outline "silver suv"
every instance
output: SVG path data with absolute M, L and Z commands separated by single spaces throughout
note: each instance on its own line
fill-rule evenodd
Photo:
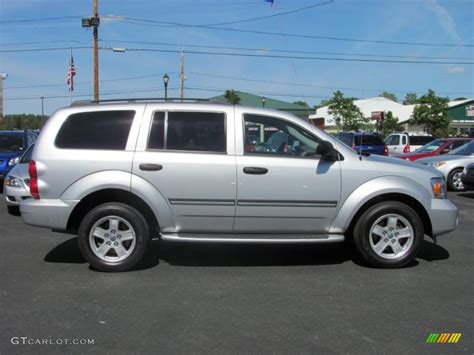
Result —
M 21 202 L 22 219 L 29 224 L 79 234 L 79 247 L 90 264 L 98 270 L 121 271 L 132 268 L 143 259 L 152 238 L 178 242 L 291 243 L 333 243 L 351 239 L 358 253 L 370 265 L 387 268 L 404 266 L 411 262 L 420 250 L 425 234 L 434 237 L 454 230 L 457 225 L 457 208 L 447 199 L 444 179 L 440 173 L 429 167 L 383 156 L 360 156 L 349 147 L 303 120 L 281 111 L 211 102 L 160 102 L 135 100 L 128 102 L 81 104 L 58 110 L 45 124 L 35 147 L 29 169 L 32 198 Z

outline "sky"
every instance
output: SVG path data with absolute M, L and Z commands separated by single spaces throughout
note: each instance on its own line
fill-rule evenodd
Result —
M 298 100 L 306 101 L 312 106 L 330 97 L 337 88 L 350 97 L 365 98 L 377 96 L 384 90 L 394 92 L 401 101 L 407 92 L 425 93 L 430 87 L 440 95 L 453 99 L 459 97 L 474 97 L 474 0 L 274 0 L 273 6 L 263 0 L 133 0 L 99 0 L 99 13 L 101 20 L 99 31 L 100 46 L 104 48 L 127 48 L 124 53 L 104 49 L 100 51 L 100 91 L 102 99 L 133 97 L 164 97 L 162 74 L 170 75 L 169 96 L 179 97 L 180 49 L 185 53 L 185 97 L 206 97 L 217 96 L 227 89 L 243 91 L 292 102 Z M 92 30 L 81 28 L 81 18 L 92 15 L 92 0 L 0 0 L 0 72 L 9 74 L 4 83 L 4 114 L 23 113 L 42 113 L 40 96 L 44 96 L 44 112 L 49 115 L 57 109 L 69 105 L 69 94 L 66 79 L 71 47 L 87 47 L 73 49 L 76 72 L 73 99 L 92 99 Z M 368 62 L 364 61 L 344 61 L 335 59 L 349 59 L 409 61 L 448 61 L 454 64 Z M 253 33 L 186 26 L 182 24 L 246 30 Z M 308 57 L 314 59 L 258 57 L 262 55 Z M 42 18 L 57 18 L 49 21 L 21 22 L 6 22 Z M 257 32 L 275 32 L 287 35 L 270 35 Z M 284 15 L 279 14 L 306 7 L 305 9 Z M 19 49 L 35 49 L 31 51 L 5 52 Z M 155 21 L 176 23 L 180 25 L 159 24 Z M 57 50 L 37 51 L 45 48 L 63 48 Z M 241 23 L 221 24 L 249 19 Z M 244 49 L 226 49 L 218 47 L 235 47 Z M 214 52 L 199 55 L 191 52 Z M 252 19 L 272 15 L 277 15 L 257 20 Z M 245 53 L 253 56 L 236 56 Z M 314 37 L 298 37 L 292 34 Z M 164 53 L 156 50 L 172 50 Z

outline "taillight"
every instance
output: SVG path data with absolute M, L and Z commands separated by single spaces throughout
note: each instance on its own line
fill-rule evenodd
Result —
M 404 153 L 410 153 L 410 145 L 408 144 L 404 147 L 403 152 Z
M 33 198 L 36 199 L 40 199 L 40 197 L 38 187 L 38 179 L 37 172 L 36 163 L 34 160 L 30 160 L 29 165 L 30 186 L 30 192 Z
M 384 149 L 384 156 L 388 156 L 389 154 L 388 148 L 385 144 Z

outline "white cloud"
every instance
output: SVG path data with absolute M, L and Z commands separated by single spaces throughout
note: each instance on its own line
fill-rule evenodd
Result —
M 454 20 L 449 13 L 446 8 L 442 6 L 435 0 L 425 0 L 425 3 L 428 9 L 430 9 L 436 16 L 440 25 L 452 40 L 457 44 L 462 44 L 463 42 L 456 29 L 456 24 Z
M 463 73 L 464 71 L 464 67 L 460 66 L 452 66 L 448 68 L 448 73 L 451 74 L 456 74 Z

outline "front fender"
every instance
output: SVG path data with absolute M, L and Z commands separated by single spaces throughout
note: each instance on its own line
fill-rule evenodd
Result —
M 373 179 L 366 182 L 353 190 L 343 202 L 341 201 L 340 207 L 329 229 L 329 233 L 344 233 L 348 228 L 353 218 L 363 205 L 370 200 L 381 195 L 394 193 L 406 195 L 416 199 L 424 206 L 425 210 L 429 210 L 432 196 L 423 186 L 412 180 L 403 177 L 395 176 L 385 176 Z

